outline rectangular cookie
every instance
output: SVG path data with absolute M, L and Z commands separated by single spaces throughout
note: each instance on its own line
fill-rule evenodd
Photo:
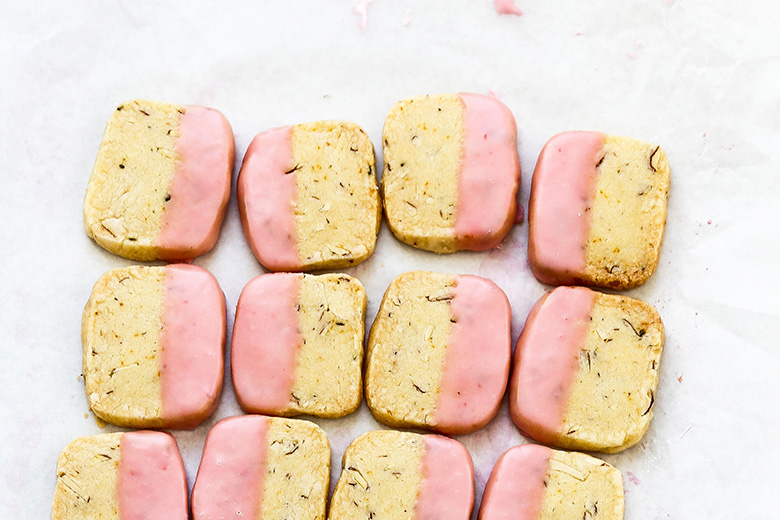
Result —
M 652 417 L 664 338 L 664 327 L 656 310 L 645 302 L 624 296 L 603 294 L 583 287 L 560 287 L 544 295 L 530 312 L 516 347 L 509 393 L 511 418 L 522 431 L 536 440 L 556 447 L 588 451 L 619 452 L 636 444 L 646 432 Z
M 226 418 L 216 424 L 208 434 L 192 495 L 193 520 L 213 520 L 242 519 L 265 520 L 290 519 L 324 520 L 330 473 L 330 446 L 324 431 L 312 422 L 252 415 Z
M 373 252 L 381 218 L 381 208 L 375 174 L 375 161 L 373 145 L 364 131 L 355 123 L 340 121 L 320 121 L 273 129 L 257 135 L 247 149 L 238 179 L 237 187 L 239 208 L 245 235 L 253 252 L 262 265 L 272 271 L 304 271 L 345 268 L 363 261 Z
M 474 480 L 471 456 L 463 445 L 452 439 L 437 435 L 424 435 L 395 431 L 373 431 L 361 435 L 349 445 L 343 456 L 342 471 L 331 500 L 328 517 L 332 520 L 396 519 L 423 520 L 468 520 L 472 509 L 474 497 Z
M 226 315 L 224 295 L 214 275 L 199 267 L 182 264 L 171 264 L 166 266 L 136 266 L 114 269 L 104 274 L 96 283 L 84 311 L 82 320 L 83 372 L 89 406 L 96 415 L 106 422 L 134 428 L 194 428 L 210 415 L 217 406 L 223 382 Z
M 362 398 L 362 366 L 366 293 L 359 280 L 344 274 L 315 275 L 286 273 L 274 273 L 258 276 L 245 286 L 239 299 L 233 333 L 231 371 L 237 399 L 246 412 L 289 416 L 304 414 L 333 418 L 349 414 L 359 406 Z
M 528 258 L 533 272 L 541 282 L 556 285 L 588 285 L 618 289 L 627 289 L 643 284 L 655 271 L 665 227 L 670 180 L 670 167 L 665 153 L 659 146 L 633 139 L 594 132 L 566 132 L 551 138 L 541 152 L 534 173 L 530 198 Z
M 117 520 L 157 518 L 175 520 L 188 520 L 188 491 L 184 466 L 175 441 L 171 435 L 163 432 L 141 431 L 137 432 L 104 434 L 76 439 L 64 448 L 57 461 L 57 479 L 52 508 L 52 520 Z
M 234 160 L 234 140 L 231 127 L 222 114 L 214 109 L 197 106 L 188 106 L 134 99 L 121 105 L 110 116 L 87 188 L 84 204 L 84 223 L 87 234 L 109 252 L 134 260 L 178 260 L 191 259 L 208 251 L 214 246 L 227 208 Z

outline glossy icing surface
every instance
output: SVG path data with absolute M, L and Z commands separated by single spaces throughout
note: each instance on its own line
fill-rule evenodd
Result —
M 159 249 L 159 257 L 165 259 L 182 259 L 193 258 L 211 249 L 216 242 L 228 203 L 232 170 L 235 156 L 232 128 L 221 113 L 213 109 L 197 106 L 187 106 L 179 122 L 179 134 L 174 149 L 178 159 L 164 207 L 160 232 L 155 244 Z
M 208 434 L 192 495 L 193 520 L 202 520 L 259 519 L 262 507 L 262 495 L 266 469 L 268 418 L 260 416 L 239 416 L 225 419 L 216 424 Z
M 536 304 L 529 315 L 516 347 L 514 363 L 514 370 L 510 387 L 510 414 L 516 425 L 525 433 L 542 442 L 549 442 L 552 434 L 560 429 L 567 407 L 572 386 L 579 366 L 581 348 L 584 344 L 589 327 L 590 316 L 595 300 L 596 292 L 580 287 L 559 287 L 546 295 Z
M 471 456 L 463 445 L 452 439 L 437 435 L 423 435 L 422 473 L 423 477 L 415 505 L 414 520 L 467 520 L 470 516 L 474 499 L 474 477 Z
M 535 275 L 544 283 L 557 284 L 558 278 L 555 273 L 564 273 L 575 276 L 584 269 L 586 248 L 590 227 L 590 211 L 593 199 L 599 165 L 606 135 L 595 132 L 566 132 L 552 137 L 541 152 L 534 172 L 529 214 L 529 259 Z
M 485 425 L 497 412 L 506 387 L 511 352 L 510 335 L 511 312 L 509 302 L 501 289 L 491 281 L 484 278 L 467 275 L 456 276 L 456 284 L 452 291 L 453 297 L 451 301 L 452 322 L 443 364 L 433 421 L 439 431 L 458 434 L 471 432 Z
M 291 141 L 292 137 L 292 126 L 287 126 L 270 130 L 257 135 L 247 149 L 238 179 L 237 187 L 239 208 L 244 231 L 253 253 L 264 266 L 273 271 L 293 270 L 299 268 L 300 262 L 296 242 L 296 227 L 294 209 L 297 193 L 295 176 L 289 174 L 295 167 Z
M 301 279 L 301 275 L 286 273 L 263 274 L 249 282 L 242 292 L 238 304 L 232 342 L 232 376 L 237 398 L 246 411 L 272 414 L 285 408 L 291 398 L 291 390 L 294 382 L 297 357 L 302 342 L 297 311 Z
M 167 433 L 146 431 L 124 433 L 120 442 L 121 455 L 120 457 L 117 495 L 121 520 L 155 520 L 160 519 L 187 520 L 188 514 L 186 475 L 181 457 L 173 437 Z
M 546 484 L 547 472 L 550 466 L 551 449 L 531 443 L 511 448 L 500 457 L 493 468 L 484 493 L 479 515 L 479 520 L 538 520 L 540 515 L 546 492 Z
M 516 145 L 517 133 L 515 119 L 508 107 L 494 98 L 482 95 L 464 93 L 459 96 L 464 106 L 463 123 L 464 130 L 461 166 L 458 175 L 458 196 L 453 230 L 461 248 L 480 251 L 497 246 L 503 239 L 516 215 L 516 196 L 520 179 L 520 168 Z
M 162 347 L 161 360 L 162 415 L 170 427 L 194 428 L 216 408 L 222 385 L 224 368 L 223 356 L 226 331 L 226 317 L 225 298 L 214 276 L 204 269 L 191 265 L 178 264 L 165 266 L 162 312 L 162 328 L 160 342 Z

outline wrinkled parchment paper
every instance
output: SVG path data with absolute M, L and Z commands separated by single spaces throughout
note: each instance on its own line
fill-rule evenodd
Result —
M 10 0 L 0 3 L 0 157 L 2 161 L 0 286 L 2 293 L 0 320 L 2 411 L 0 434 L 0 518 L 48 518 L 59 450 L 74 437 L 101 432 L 87 406 L 81 375 L 80 314 L 96 279 L 106 270 L 131 263 L 103 251 L 84 235 L 81 216 L 84 191 L 107 118 L 116 105 L 131 98 L 145 98 L 218 107 L 228 118 L 236 134 L 237 165 L 254 134 L 275 126 L 328 118 L 350 119 L 364 127 L 377 147 L 381 172 L 381 128 L 388 109 L 396 100 L 417 94 L 465 91 L 495 94 L 511 108 L 517 118 L 523 179 L 519 202 L 527 207 L 531 174 L 539 151 L 548 138 L 562 130 L 598 130 L 659 143 L 669 155 L 673 172 L 667 231 L 657 272 L 644 287 L 627 292 L 658 307 L 666 326 L 667 338 L 651 427 L 641 443 L 621 454 L 603 457 L 623 471 L 628 519 L 773 518 L 780 459 L 780 344 L 774 329 L 780 319 L 777 272 L 780 249 L 780 38 L 775 28 L 780 12 L 777 2 L 729 3 L 721 1 L 659 0 L 636 2 L 517 0 L 523 16 L 499 15 L 490 0 L 222 2 L 80 0 L 68 2 Z M 383 225 L 374 256 L 348 272 L 363 281 L 370 296 L 366 324 L 370 326 L 385 288 L 395 275 L 415 268 L 492 277 L 508 295 L 513 307 L 513 343 L 533 302 L 547 289 L 533 278 L 526 261 L 527 223 L 515 227 L 499 250 L 438 256 L 401 245 Z M 243 284 L 262 272 L 243 238 L 234 193 L 216 249 L 193 262 L 214 272 L 226 293 L 230 325 Z M 479 432 L 457 438 L 469 448 L 476 467 L 477 508 L 492 465 L 505 449 L 527 441 L 510 422 L 505 402 L 496 419 Z M 193 432 L 175 432 L 192 486 L 206 433 L 218 419 L 240 413 L 228 376 L 217 413 Z M 342 420 L 317 420 L 331 439 L 334 484 L 345 447 L 360 432 L 380 428 L 363 404 L 359 411 Z

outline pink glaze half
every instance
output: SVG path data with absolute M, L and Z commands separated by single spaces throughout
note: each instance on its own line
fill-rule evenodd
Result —
M 292 126 L 286 126 L 261 133 L 255 137 L 246 152 L 237 183 L 237 191 L 240 214 L 245 234 L 253 252 L 262 265 L 272 271 L 299 270 L 301 266 L 296 243 L 296 230 L 294 208 L 297 195 L 296 177 L 293 170 L 295 166 L 292 148 Z
M 423 477 L 415 506 L 414 520 L 468 520 L 473 507 L 474 495 L 474 476 L 472 460 L 468 450 L 460 443 L 452 439 L 437 435 L 423 435 L 422 473 Z
M 552 284 L 575 283 L 577 274 L 585 268 L 585 250 L 590 229 L 590 208 L 593 200 L 599 163 L 603 157 L 604 134 L 595 132 L 566 132 L 555 136 L 545 145 L 539 157 L 533 176 L 529 213 L 529 260 L 535 276 L 542 282 Z
M 267 454 L 267 438 L 268 418 L 261 416 L 239 416 L 225 419 L 217 423 L 208 434 L 194 487 L 192 493 L 192 511 L 194 520 L 254 520 L 260 518 Z
M 122 434 L 120 445 L 121 454 L 118 472 L 117 494 L 120 520 L 155 520 L 159 519 L 188 520 L 188 490 L 183 462 L 175 441 L 171 435 L 161 432 L 141 431 Z
M 507 297 L 497 285 L 488 279 L 469 275 L 456 276 L 456 285 L 452 292 L 451 308 L 454 322 L 449 335 L 440 382 L 433 422 L 437 430 L 451 434 L 465 434 L 476 430 L 488 423 L 497 412 L 507 384 L 511 352 L 510 338 L 511 312 Z
M 179 159 L 177 167 L 168 190 L 170 198 L 165 204 L 160 233 L 155 243 L 160 259 L 189 259 L 209 251 L 216 242 L 227 207 L 230 193 L 231 177 L 235 154 L 232 128 L 223 115 L 216 110 L 198 106 L 187 106 L 179 122 L 179 133 L 174 150 Z
M 512 379 L 510 383 L 510 414 L 515 424 L 524 432 L 540 442 L 549 443 L 560 429 L 567 407 L 571 389 L 578 369 L 581 349 L 584 344 L 596 295 L 594 291 L 580 287 L 559 287 L 542 297 L 530 313 L 516 346 Z
M 464 107 L 464 136 L 461 165 L 458 180 L 458 195 L 453 232 L 461 248 L 482 251 L 495 247 L 501 242 L 511 227 L 516 214 L 516 197 L 520 179 L 520 166 L 516 147 L 517 131 L 514 116 L 506 106 L 495 98 L 483 95 L 463 93 L 459 95 Z
M 300 331 L 297 309 L 301 279 L 301 275 L 286 273 L 263 274 L 249 282 L 243 290 L 238 303 L 232 341 L 232 376 L 237 398 L 242 408 L 248 412 L 275 414 L 284 409 L 290 401 L 295 375 L 297 356 L 303 341 Z
M 161 346 L 162 417 L 166 420 L 166 427 L 183 428 L 194 428 L 212 413 L 217 405 L 221 391 L 224 369 L 224 349 L 226 333 L 226 316 L 225 297 L 215 277 L 205 269 L 190 265 L 177 264 L 165 266 L 165 275 L 162 317 Z
M 511 448 L 500 457 L 492 471 L 485 489 L 479 514 L 479 520 L 538 520 L 546 492 L 546 480 L 551 452 L 549 448 L 532 444 L 527 444 Z

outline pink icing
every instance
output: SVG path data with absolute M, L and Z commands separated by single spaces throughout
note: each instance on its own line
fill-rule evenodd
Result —
M 602 158 L 605 135 L 597 132 L 567 132 L 558 135 L 549 140 L 540 154 L 533 177 L 529 214 L 529 260 L 534 273 L 541 282 L 558 285 L 577 282 L 576 276 L 585 267 L 585 250 L 590 228 L 589 210 L 593 199 L 597 174 L 597 166 Z
M 174 150 L 179 159 L 175 172 L 168 190 L 169 200 L 165 203 L 160 232 L 155 244 L 160 258 L 169 260 L 193 258 L 210 250 L 216 242 L 229 200 L 231 177 L 235 154 L 232 128 L 221 113 L 213 109 L 197 106 L 187 106 L 179 122 L 179 134 Z
M 299 270 L 301 266 L 297 251 L 294 206 L 297 195 L 296 179 L 294 171 L 295 165 L 292 149 L 292 126 L 286 126 L 258 134 L 247 149 L 238 179 L 237 191 L 240 214 L 245 234 L 253 252 L 262 265 L 272 271 Z
M 146 431 L 123 433 L 120 443 L 121 456 L 118 471 L 118 486 L 117 493 L 120 520 L 156 520 L 160 519 L 187 520 L 188 516 L 187 496 L 188 492 L 183 462 L 173 437 L 167 433 Z
M 461 166 L 458 179 L 458 195 L 453 232 L 461 248 L 482 251 L 495 247 L 501 242 L 510 228 L 515 217 L 516 196 L 520 180 L 520 166 L 516 146 L 517 132 L 515 120 L 510 110 L 501 102 L 490 96 L 463 93 L 459 95 L 464 107 L 464 136 Z
M 452 434 L 465 434 L 481 428 L 496 414 L 506 387 L 508 377 L 511 352 L 510 337 L 511 316 L 510 305 L 505 294 L 496 284 L 487 279 L 469 275 L 456 276 L 456 285 L 452 292 L 451 308 L 454 321 L 448 340 L 433 420 L 437 430 Z
M 493 469 L 485 489 L 479 514 L 479 520 L 539 520 L 546 491 L 546 480 L 551 452 L 549 448 L 532 444 L 527 444 L 509 449 L 499 459 Z
M 518 16 L 522 16 L 523 12 L 516 6 L 514 0 L 493 0 L 495 10 L 499 14 L 510 14 Z
M 580 353 L 589 327 L 591 311 L 595 302 L 596 292 L 580 287 L 559 287 L 546 295 L 536 304 L 529 315 L 516 347 L 512 380 L 510 384 L 510 415 L 517 426 L 528 435 L 542 442 L 550 442 L 561 426 L 568 403 L 571 389 L 578 369 Z
M 460 443 L 452 439 L 437 435 L 423 435 L 422 473 L 423 477 L 415 506 L 414 520 L 467 520 L 470 516 L 474 499 L 474 477 L 472 459 L 467 449 Z
M 284 409 L 290 401 L 294 381 L 297 356 L 303 340 L 299 330 L 299 322 L 297 312 L 301 275 L 286 273 L 263 274 L 249 282 L 242 292 L 238 304 L 232 342 L 232 376 L 237 398 L 245 411 L 272 414 Z
M 192 511 L 194 520 L 254 520 L 260 518 L 264 480 L 266 471 L 268 418 L 261 416 L 239 416 L 225 419 L 216 424 L 209 432 L 205 444 L 202 458 L 192 493 Z
M 162 318 L 161 345 L 162 416 L 166 421 L 166 427 L 193 428 L 212 413 L 218 402 L 223 380 L 224 363 L 223 359 L 226 330 L 226 318 L 225 297 L 215 277 L 204 269 L 191 265 L 177 264 L 165 266 L 165 276 Z

